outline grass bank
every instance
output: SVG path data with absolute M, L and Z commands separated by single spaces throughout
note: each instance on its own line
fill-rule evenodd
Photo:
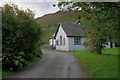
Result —
M 111 49 L 105 49 L 103 50 L 103 54 L 99 55 L 100 54 L 91 53 L 87 50 L 82 50 L 74 52 L 74 56 L 75 56 L 79 59 L 82 66 L 88 74 L 90 78 L 118 78 L 118 48 L 115 48 Z

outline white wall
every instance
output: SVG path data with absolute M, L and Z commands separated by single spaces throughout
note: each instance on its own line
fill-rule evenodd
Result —
M 109 41 L 107 45 L 103 45 L 106 47 L 104 48 L 110 48 L 110 43 Z M 115 43 L 111 44 L 113 45 L 113 48 L 115 48 Z
M 69 49 L 69 51 L 81 50 L 85 50 L 86 48 L 81 44 L 82 45 L 74 45 L 74 37 L 68 37 Z M 85 40 L 85 38 L 81 38 L 81 42 L 83 43 Z
M 58 31 L 58 32 L 56 36 L 56 40 L 58 40 L 58 45 L 56 45 L 56 50 L 69 51 L 68 48 L 68 37 L 66 37 L 66 34 L 61 26 L 61 24 Z M 62 36 L 62 45 L 60 45 L 60 36 Z M 65 38 L 65 46 L 63 43 L 63 38 Z
M 49 45 L 51 46 L 53 44 L 52 39 L 49 39 Z
M 52 39 L 52 46 L 55 47 L 56 45 L 56 40 L 54 39 Z

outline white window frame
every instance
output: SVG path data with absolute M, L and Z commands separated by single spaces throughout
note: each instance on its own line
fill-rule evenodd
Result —
M 62 46 L 62 36 L 60 36 L 60 46 Z
M 65 38 L 63 38 L 63 44 L 65 47 Z
M 74 45 L 81 45 L 82 41 L 81 42 L 81 37 L 74 37 Z

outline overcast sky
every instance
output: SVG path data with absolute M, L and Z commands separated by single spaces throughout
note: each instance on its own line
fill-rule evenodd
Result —
M 40 17 L 46 14 L 58 12 L 57 11 L 60 9 L 56 6 L 57 7 L 53 7 L 53 4 L 57 4 L 58 2 L 58 0 L 31 0 L 27 1 L 23 0 L 20 1 L 16 0 L 1 0 L 0 2 L 0 6 L 3 6 L 6 2 L 9 3 L 10 2 L 18 5 L 18 7 L 23 9 L 30 8 L 30 10 L 35 11 L 35 15 L 36 19 L 38 17 Z

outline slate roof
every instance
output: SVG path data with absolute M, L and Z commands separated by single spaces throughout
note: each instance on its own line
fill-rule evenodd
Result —
M 69 24 L 63 23 L 65 24 L 61 24 L 62 27 L 68 37 L 73 36 L 82 36 L 84 32 L 84 28 L 79 24 Z
M 67 36 L 68 37 L 78 37 L 76 36 L 80 37 L 78 36 L 83 36 L 84 32 L 84 29 L 82 25 L 78 24 L 71 24 L 65 23 L 61 23 L 58 27 L 56 31 L 55 36 L 56 38 L 56 35 L 59 29 L 60 25 L 61 25 Z

